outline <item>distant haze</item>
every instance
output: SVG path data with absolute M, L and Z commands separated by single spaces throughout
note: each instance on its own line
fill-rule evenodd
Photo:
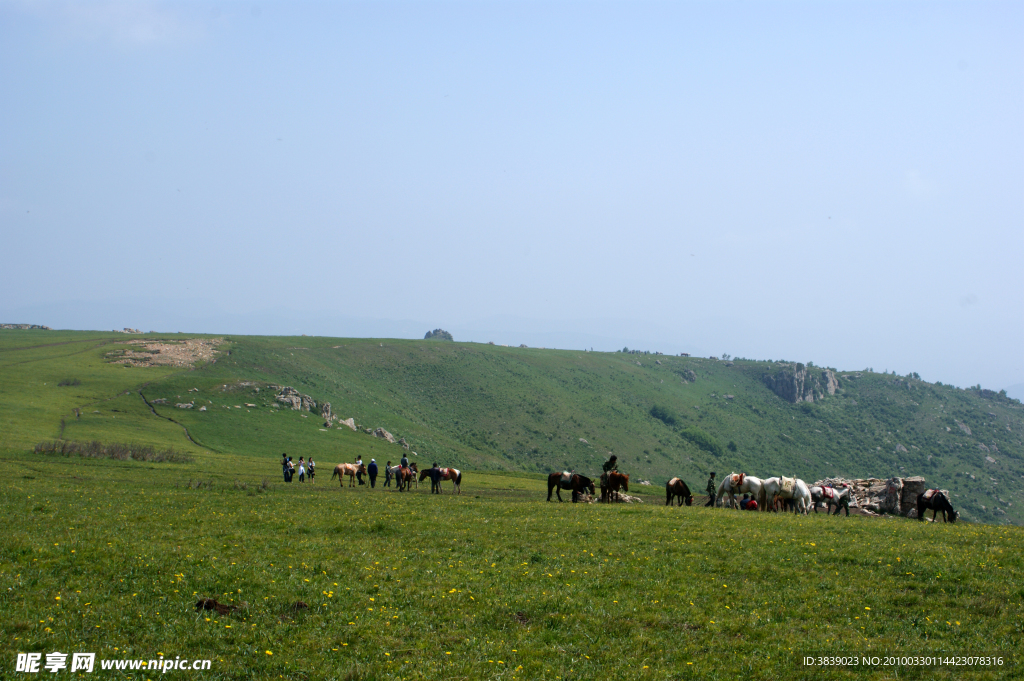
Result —
M 927 3 L 361 2 L 54 2 L 0 4 L 0 322 L 189 332 L 416 337 L 441 326 L 458 340 L 611 350 L 622 348 L 805 361 L 842 368 L 920 373 L 926 380 L 1024 392 L 1024 5 L 1018 2 Z

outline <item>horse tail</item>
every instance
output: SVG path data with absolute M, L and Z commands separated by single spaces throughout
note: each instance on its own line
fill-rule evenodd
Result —
M 455 480 L 455 484 L 457 485 L 461 485 L 462 476 L 462 472 L 460 470 Z
M 331 480 L 332 478 L 332 481 L 335 477 L 339 476 L 339 472 L 337 468 L 333 472 Z

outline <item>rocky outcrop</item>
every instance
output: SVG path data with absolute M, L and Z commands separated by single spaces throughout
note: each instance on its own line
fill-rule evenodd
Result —
M 697 377 L 696 373 L 690 369 L 686 369 L 684 370 L 676 372 L 680 377 L 683 381 L 691 383 L 696 381 Z
M 969 426 L 962 422 L 958 420 L 954 419 L 956 424 L 961 431 L 968 435 L 972 435 L 972 432 Z
M 284 386 L 275 398 L 277 401 L 290 406 L 294 410 L 312 411 L 316 408 L 317 403 L 311 396 L 300 393 L 292 387 Z
M 182 409 L 191 409 L 194 407 L 194 403 L 178 403 L 177 402 L 176 407 Z
M 52 330 L 50 327 L 46 326 L 31 324 L 0 324 L 0 329 L 4 329 L 37 330 Z
M 407 450 L 409 449 L 409 445 L 405 439 L 404 437 L 400 439 L 399 438 L 398 442 L 403 448 Z
M 828 369 L 818 369 L 811 367 L 806 367 L 800 363 L 783 365 L 776 373 L 765 375 L 764 381 L 768 388 L 781 398 L 791 403 L 795 403 L 803 401 L 812 402 L 834 394 L 839 384 L 834 372 Z
M 877 514 L 884 514 L 916 517 L 916 497 L 928 488 L 925 478 L 918 476 L 904 478 L 895 477 L 885 480 L 876 478 L 860 479 L 828 478 L 814 482 L 813 486 L 823 486 L 830 485 L 835 487 L 848 486 L 852 489 L 851 507 Z M 949 496 L 948 491 L 941 490 Z
M 913 509 L 916 517 L 916 511 L 917 497 L 926 490 L 926 482 L 924 478 L 919 476 L 914 476 L 903 479 L 903 483 L 900 509 L 902 515 L 907 516 Z
M 331 404 L 328 402 L 326 402 L 321 405 L 321 417 L 329 423 L 333 420 L 331 408 Z
M 354 431 L 358 430 L 357 426 L 354 420 L 351 416 L 350 418 L 343 420 L 339 420 L 339 425 L 344 425 L 348 427 Z
M 393 435 L 387 431 L 380 427 L 379 427 L 371 433 L 376 437 L 383 439 L 393 444 L 397 442 Z

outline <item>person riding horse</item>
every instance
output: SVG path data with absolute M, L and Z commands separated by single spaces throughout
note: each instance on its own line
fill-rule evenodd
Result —
M 611 455 L 609 459 L 603 464 L 603 472 L 601 478 L 601 484 L 602 488 L 607 487 L 608 474 L 613 471 L 617 471 L 617 459 L 616 455 Z

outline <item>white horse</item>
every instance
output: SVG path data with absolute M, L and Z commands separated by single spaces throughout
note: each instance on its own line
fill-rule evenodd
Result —
M 773 510 L 768 507 L 773 506 L 775 498 L 790 499 L 794 500 L 794 512 L 808 514 L 811 504 L 811 494 L 805 482 L 799 479 L 793 478 L 793 483 L 791 489 L 785 489 L 782 478 L 772 477 L 762 481 L 761 491 L 758 497 L 759 508 L 763 510 Z
M 722 505 L 724 499 L 724 495 L 728 494 L 730 498 L 730 508 L 737 508 L 735 494 L 750 493 L 755 500 L 760 494 L 762 483 L 761 479 L 749 475 L 733 473 L 724 477 L 718 487 L 716 505 Z
M 832 505 L 836 506 L 834 514 L 838 515 L 841 509 L 845 508 L 847 517 L 849 514 L 849 501 L 852 496 L 852 490 L 848 487 L 835 488 L 831 487 L 826 487 L 814 486 L 809 488 L 812 505 L 816 514 L 818 511 L 818 505 L 821 503 L 826 504 L 827 514 L 832 512 Z

